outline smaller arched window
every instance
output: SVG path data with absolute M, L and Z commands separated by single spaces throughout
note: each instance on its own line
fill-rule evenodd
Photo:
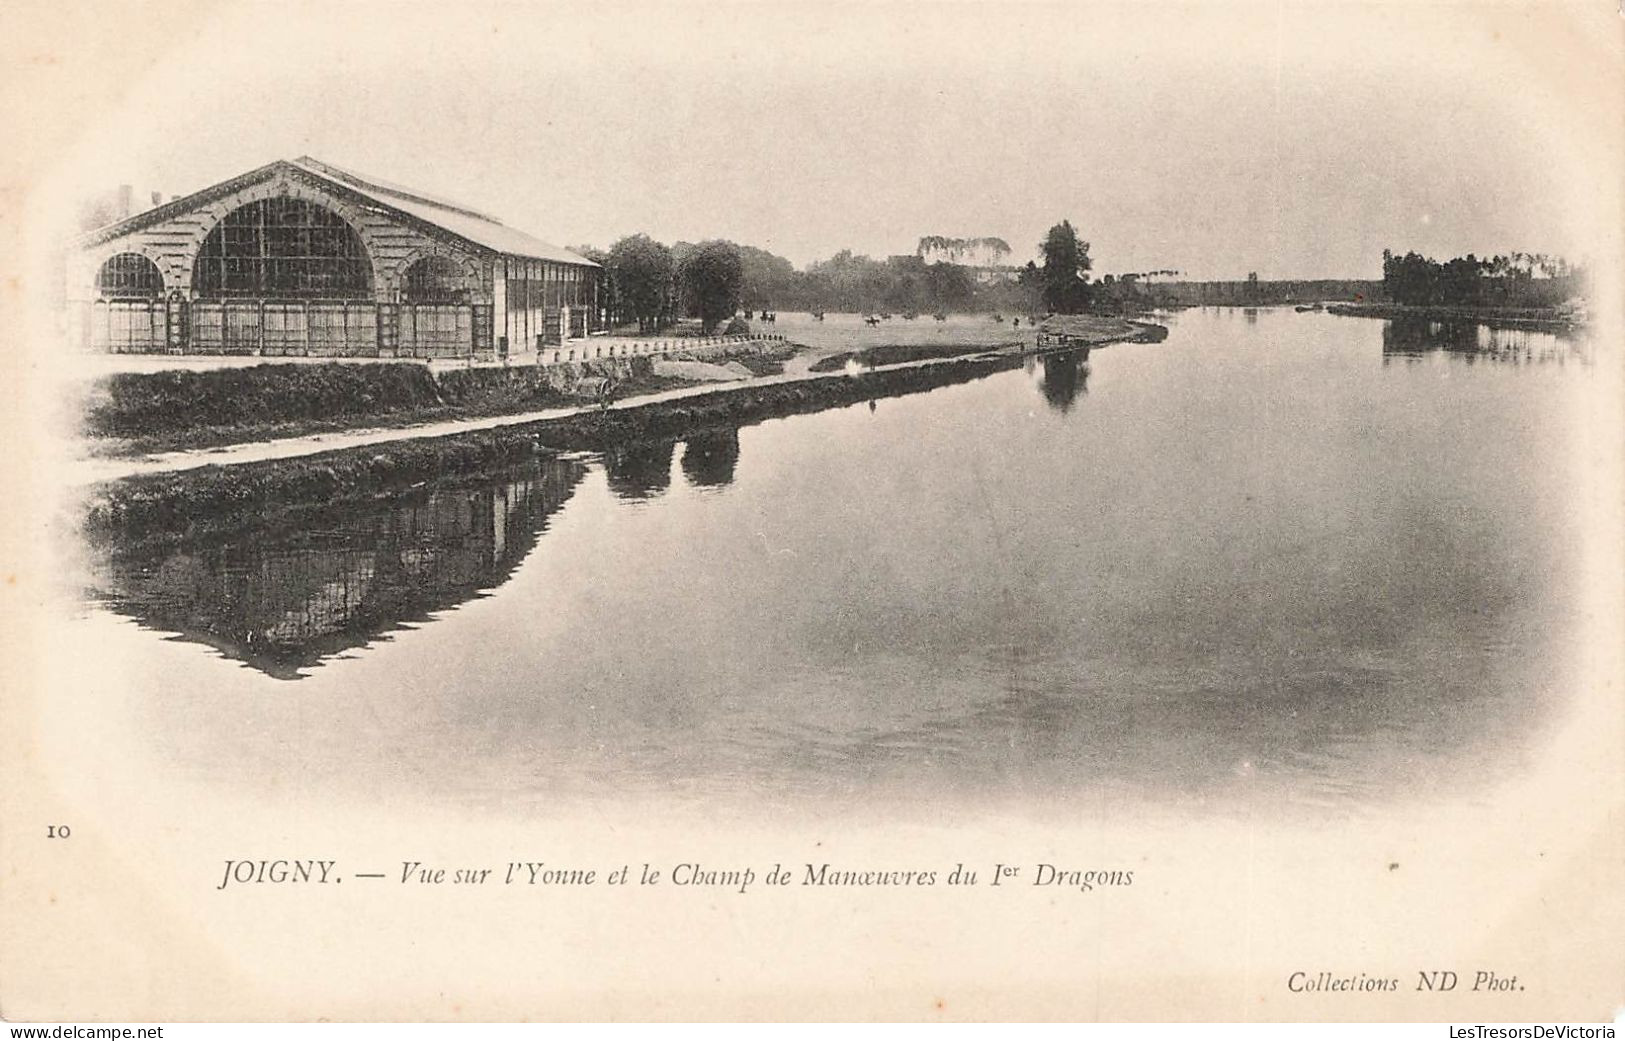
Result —
M 468 301 L 469 288 L 465 271 L 459 263 L 445 256 L 431 255 L 417 260 L 406 269 L 403 281 L 403 296 L 406 303 L 464 303 Z
M 99 293 L 104 297 L 155 297 L 163 295 L 163 282 L 161 273 L 153 261 L 138 253 L 122 253 L 109 258 L 99 269 L 96 283 Z

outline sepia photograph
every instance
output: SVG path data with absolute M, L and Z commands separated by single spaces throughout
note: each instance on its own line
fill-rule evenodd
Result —
M 14 1023 L 741 1021 L 1615 1024 L 1625 1010 L 1625 19 L 1607 2 L 618 3 L 248 0 L 27 2 L 0 11 L 0 247 L 8 454 L 0 752 L 0 1017 Z

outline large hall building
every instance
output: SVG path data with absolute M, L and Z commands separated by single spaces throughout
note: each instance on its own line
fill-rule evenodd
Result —
M 143 353 L 216 353 L 276 356 L 471 357 L 538 351 L 602 331 L 600 267 L 588 259 L 530 236 L 472 209 L 303 157 L 270 164 L 80 236 L 69 256 L 66 285 L 72 338 L 90 350 Z

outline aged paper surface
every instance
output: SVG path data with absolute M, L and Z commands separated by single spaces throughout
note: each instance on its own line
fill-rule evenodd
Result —
M 10 1020 L 1024 1019 L 1612 1021 L 1625 1006 L 1625 703 L 1622 692 L 1620 280 L 1625 89 L 1620 16 L 1608 3 L 1016 6 L 1001 12 L 952 6 L 192 4 L 12 4 L 0 15 L 5 133 L 3 220 L 7 476 L 3 717 L 0 721 L 0 1011 Z M 1023 173 L 1059 128 L 1108 107 L 1105 165 L 1122 167 L 1155 138 L 1188 136 L 1192 164 L 1245 126 L 1210 134 L 1171 115 L 1217 124 L 1211 98 L 1238 96 L 1242 123 L 1271 118 L 1244 97 L 1273 83 L 1300 101 L 1275 113 L 1280 141 L 1316 118 L 1309 96 L 1414 96 L 1419 117 L 1394 139 L 1437 134 L 1438 154 L 1413 149 L 1397 175 L 1482 201 L 1485 228 L 1514 208 L 1579 244 L 1594 274 L 1594 365 L 1571 418 L 1579 436 L 1524 430 L 1482 436 L 1547 438 L 1551 468 L 1574 475 L 1565 541 L 1543 548 L 1580 581 L 1560 681 L 1485 782 L 1432 789 L 1428 763 L 1398 758 L 1408 791 L 1276 813 L 1264 802 L 1123 799 L 1108 788 L 1007 790 L 973 801 L 944 773 L 941 798 L 889 799 L 885 787 L 789 792 L 771 769 L 718 795 L 617 784 L 555 800 L 489 762 L 502 737 L 459 716 L 526 628 L 489 629 L 468 649 L 470 689 L 420 690 L 408 668 L 397 672 L 402 713 L 439 711 L 413 725 L 380 718 L 376 741 L 335 750 L 326 708 L 223 663 L 218 690 L 171 666 L 204 653 L 134 626 L 86 628 L 75 489 L 61 479 L 75 439 L 62 414 L 64 353 L 52 304 L 59 215 L 80 190 L 158 170 L 179 175 L 189 148 L 208 153 L 183 192 L 340 137 L 410 139 L 430 177 L 406 164 L 378 175 L 426 185 L 484 178 L 518 191 L 535 156 L 514 136 L 524 111 L 541 133 L 573 107 L 575 183 L 549 197 L 559 206 L 625 213 L 593 226 L 550 217 L 557 235 L 629 235 L 657 208 L 726 191 L 802 236 L 798 262 L 829 255 L 863 229 L 802 205 L 837 168 L 863 163 L 948 212 L 973 188 L 929 139 L 898 140 L 899 113 L 914 108 L 931 128 L 995 139 L 1010 197 L 1088 228 L 1114 209 L 1144 222 L 1194 190 L 1169 148 L 1136 176 L 1148 189 L 1068 204 Z M 1380 173 L 1390 157 L 1342 152 L 1293 169 L 1289 193 L 1359 202 L 1394 188 Z M 1484 168 L 1458 169 L 1448 144 L 1457 131 L 1494 137 L 1511 171 L 1543 166 L 1547 198 L 1484 190 Z M 631 104 L 660 109 L 673 139 L 709 154 L 712 173 L 663 184 Z M 1285 269 L 1311 265 L 1324 225 L 1272 229 Z M 886 878 L 888 884 L 805 885 L 810 865 Z M 760 93 L 761 105 L 738 104 L 737 140 L 706 107 Z M 477 886 L 423 881 L 423 871 L 491 870 Z M 531 885 L 533 866 L 594 876 L 590 882 Z M 333 883 L 266 884 L 296 861 Z M 806 683 L 808 698 L 839 699 L 835 677 Z M 1092 66 L 1135 85 L 1115 93 L 1085 74 Z M 1083 871 L 1133 877 L 1131 884 L 1088 886 Z M 1214 184 L 1213 213 L 1235 204 L 1234 186 Z M 774 122 L 789 97 L 805 130 Z M 1138 102 L 1161 119 L 1129 134 Z M 826 96 L 842 99 L 839 118 L 814 119 Z M 616 651 L 581 649 L 618 676 Z M 731 233 L 673 224 L 669 238 Z M 1196 277 L 1241 278 L 1217 260 Z M 902 670 L 895 696 L 925 696 Z M 340 666 L 390 667 L 379 653 Z M 1245 784 L 1251 763 L 1218 764 Z M 1323 140 L 1366 132 L 1350 121 Z

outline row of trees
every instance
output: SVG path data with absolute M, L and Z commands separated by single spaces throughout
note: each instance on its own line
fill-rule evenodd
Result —
M 721 240 L 665 245 L 642 233 L 622 238 L 606 250 L 580 245 L 574 249 L 605 268 L 603 301 L 610 323 L 650 331 L 684 317 L 698 317 L 707 332 L 740 309 L 917 313 L 977 311 L 1023 313 L 1042 311 L 1069 313 L 1085 310 L 1104 296 L 1100 283 L 1089 283 L 1089 247 L 1067 220 L 1053 227 L 1040 247 L 1043 266 L 1031 262 L 1011 276 L 1005 270 L 978 277 L 979 269 L 951 263 L 927 263 L 918 255 L 878 260 L 846 250 L 798 271 L 789 260 L 758 248 Z
M 1511 253 L 1482 259 L 1473 254 L 1440 262 L 1412 251 L 1401 256 L 1385 249 L 1383 255 L 1383 283 L 1387 298 L 1399 304 L 1468 306 L 1472 305 L 1531 302 L 1537 297 L 1564 295 L 1584 274 L 1562 257 L 1544 254 Z M 1538 294 L 1533 291 L 1533 282 L 1557 283 L 1554 291 Z
M 649 332 L 680 317 L 698 317 L 707 333 L 738 310 L 744 295 L 744 250 L 726 240 L 711 240 L 695 244 L 682 242 L 669 247 L 642 233 L 621 238 L 607 252 L 591 246 L 574 247 L 574 251 L 602 265 L 605 271 L 603 304 L 610 322 L 615 325 L 636 324 L 641 332 Z
M 949 263 L 928 264 L 915 255 L 876 260 L 844 249 L 826 261 L 814 262 L 795 279 L 790 296 L 796 309 L 905 313 L 927 313 L 988 310 L 1023 310 L 1027 294 L 1002 279 L 979 283 L 973 268 Z
M 589 246 L 576 246 L 573 250 L 605 267 L 604 304 L 612 324 L 637 324 L 641 331 L 650 331 L 684 317 L 698 317 L 707 329 L 743 308 L 748 311 L 772 310 L 925 313 L 960 311 L 1031 312 L 1038 304 L 1026 278 L 979 283 L 972 268 L 949 264 L 926 264 L 913 257 L 878 260 L 845 250 L 798 271 L 789 260 L 765 250 L 720 240 L 667 246 L 642 233 L 621 239 L 606 251 Z

